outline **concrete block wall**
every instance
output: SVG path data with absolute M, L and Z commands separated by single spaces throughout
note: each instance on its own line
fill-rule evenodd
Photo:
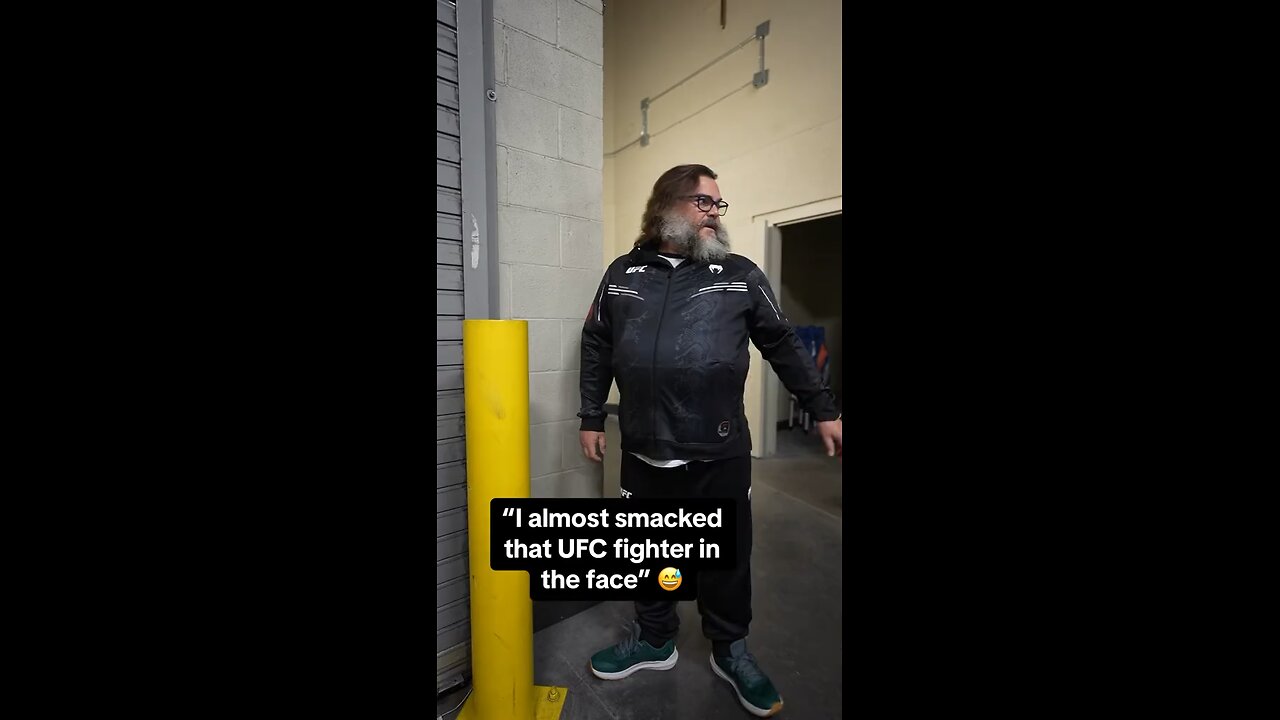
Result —
M 581 327 L 603 273 L 603 6 L 599 0 L 494 0 L 499 271 L 501 317 L 529 321 L 531 491 L 534 497 L 600 497 L 602 490 L 602 467 L 583 458 L 578 444 L 579 372 Z

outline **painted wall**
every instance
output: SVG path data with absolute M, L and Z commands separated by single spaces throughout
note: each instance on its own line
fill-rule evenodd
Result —
M 601 274 L 599 262 L 603 249 L 603 46 L 602 3 L 598 0 L 494 0 L 494 42 L 500 310 L 501 318 L 527 319 L 529 328 L 531 494 L 535 497 L 600 497 L 603 478 L 601 466 L 585 459 L 578 448 L 579 346 L 581 327 Z
M 734 251 L 765 266 L 763 216 L 800 205 L 842 197 L 842 8 L 837 0 L 727 0 L 726 28 L 720 26 L 720 0 L 611 0 L 604 15 L 604 234 L 600 269 L 630 249 L 637 235 L 644 204 L 658 175 L 677 164 L 703 163 L 719 174 L 718 184 L 731 209 L 723 221 L 731 235 Z M 755 33 L 756 27 L 767 20 L 771 24 L 764 45 L 768 84 L 752 88 L 752 76 L 759 68 L 759 41 L 751 42 L 652 102 L 649 114 L 650 143 L 645 147 L 631 143 L 641 135 L 640 100 L 657 96 Z M 760 452 L 764 382 L 761 359 L 753 347 L 745 401 L 757 456 Z M 767 268 L 776 284 L 779 269 Z

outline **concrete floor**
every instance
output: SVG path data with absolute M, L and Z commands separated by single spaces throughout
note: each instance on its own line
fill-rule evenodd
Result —
M 841 462 L 827 456 L 815 434 L 794 429 L 778 432 L 778 456 L 753 462 L 753 620 L 748 647 L 784 698 L 782 717 L 813 719 L 842 717 L 842 507 Z M 534 683 L 569 688 L 560 720 L 710 720 L 750 718 L 727 683 L 714 675 L 709 666 L 710 642 L 703 636 L 695 602 L 682 602 L 679 607 L 681 627 L 677 641 L 680 657 L 677 667 L 667 672 L 643 671 L 621 681 L 603 681 L 592 675 L 587 665 L 591 654 L 620 640 L 634 615 L 631 603 L 606 601 L 534 634 Z M 458 705 L 463 692 L 437 699 L 437 713 Z

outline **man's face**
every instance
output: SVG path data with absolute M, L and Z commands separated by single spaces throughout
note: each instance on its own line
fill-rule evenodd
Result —
M 700 210 L 694 199 L 688 198 L 682 198 L 676 208 L 680 212 L 693 224 L 699 227 L 699 238 L 704 239 L 712 239 L 715 235 L 715 230 L 719 225 L 720 218 L 718 209 L 713 205 L 707 213 Z M 686 195 L 703 195 L 711 198 L 712 203 L 719 203 L 722 199 L 717 183 L 709 177 L 704 176 L 699 178 L 699 185 Z
M 720 222 L 719 209 L 714 205 L 722 200 L 717 183 L 711 178 L 703 176 L 695 188 L 678 199 L 674 207 L 668 212 L 661 229 L 662 239 L 682 253 L 698 261 L 709 262 L 723 260 L 729 249 L 728 233 Z M 707 196 L 712 200 L 708 211 L 700 210 L 694 196 Z

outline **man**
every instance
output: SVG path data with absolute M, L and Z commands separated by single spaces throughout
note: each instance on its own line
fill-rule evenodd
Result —
M 582 335 L 580 441 L 585 456 L 601 462 L 605 448 L 603 404 L 615 379 L 620 392 L 621 486 L 623 497 L 728 497 L 738 500 L 738 566 L 731 570 L 700 574 L 698 605 L 705 634 L 712 642 L 711 670 L 731 684 L 744 708 L 758 716 L 772 716 L 782 709 L 782 698 L 745 647 L 751 615 L 750 585 L 751 521 L 750 509 L 751 441 L 743 406 L 749 338 L 815 420 L 829 457 L 841 453 L 842 425 L 830 390 L 822 386 L 813 361 L 783 315 L 764 273 L 747 258 L 729 253 L 729 237 L 720 220 L 728 208 L 719 191 L 716 174 L 704 165 L 683 165 L 668 170 L 656 182 L 644 212 L 641 233 L 632 251 L 609 265 L 591 306 Z M 591 657 L 592 672 L 602 679 L 622 679 L 641 669 L 669 670 L 679 658 L 674 642 L 679 622 L 674 602 L 637 602 L 631 636 Z

